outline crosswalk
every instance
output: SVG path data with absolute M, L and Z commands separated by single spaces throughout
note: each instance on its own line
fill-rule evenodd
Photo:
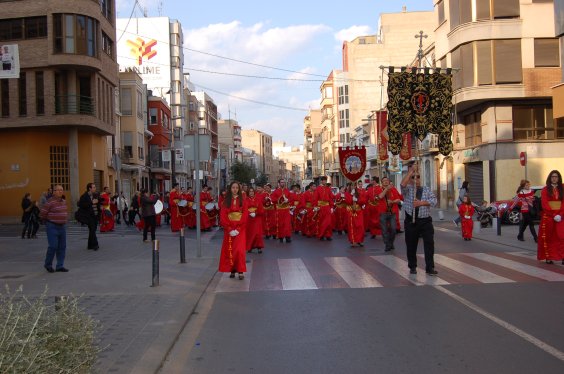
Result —
M 491 253 L 451 253 L 435 255 L 435 264 L 439 276 L 426 276 L 424 269 L 424 259 L 422 255 L 418 256 L 419 268 L 417 274 L 409 274 L 407 261 L 398 255 L 355 256 L 276 259 L 255 258 L 248 263 L 244 281 L 230 278 L 228 272 L 221 275 L 214 292 L 247 292 L 273 290 L 309 290 L 333 288 L 365 288 L 388 287 L 463 284 L 480 283 L 484 284 L 497 283 L 558 282 L 564 282 L 564 266 L 558 264 L 550 265 L 538 261 L 527 252 L 493 252 Z

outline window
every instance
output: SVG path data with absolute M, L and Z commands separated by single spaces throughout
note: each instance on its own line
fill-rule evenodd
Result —
M 522 78 L 521 46 L 521 40 L 517 39 L 512 40 L 494 40 L 495 77 L 496 83 L 522 83 Z
M 491 19 L 490 10 L 490 0 L 476 0 L 476 19 L 479 20 L 487 20 Z
M 143 103 L 142 96 L 143 98 L 141 91 L 137 91 L 136 106 L 136 113 L 138 118 L 143 119 Z
M 47 37 L 47 16 L 41 16 L 39 17 L 30 17 L 24 19 L 24 31 L 25 29 L 24 35 L 25 39 L 29 39 Z
M 458 49 L 453 50 L 451 54 L 451 62 L 452 66 L 456 68 L 460 68 L 461 66 L 461 48 L 456 48 Z M 457 74 L 453 74 L 453 89 L 458 89 L 462 87 L 462 83 L 463 81 L 461 72 Z
M 472 22 L 472 2 L 470 1 L 464 0 L 460 2 L 460 24 L 462 24 Z
M 506 18 L 518 18 L 520 15 L 520 7 L 519 0 L 493 0 L 493 19 Z
M 444 1 L 442 1 L 437 4 L 438 12 L 438 24 L 441 25 L 445 20 L 445 16 Z
M 112 11 L 111 6 L 112 2 L 109 0 L 100 0 L 101 13 L 103 14 L 105 18 L 109 20 L 111 23 L 112 19 Z
M 348 85 L 346 85 L 338 88 L 338 92 L 339 96 L 338 98 L 338 102 L 340 105 L 349 103 L 348 92 Z
M 19 106 L 19 115 L 22 116 L 26 116 L 27 114 L 27 100 L 26 73 L 24 72 L 20 72 L 20 77 L 18 80 L 18 84 Z
M 67 14 L 53 14 L 54 42 L 54 49 L 55 53 L 63 53 L 87 55 L 93 57 L 97 57 L 97 23 L 95 19 L 83 15 Z
M 548 105 L 538 105 L 536 106 L 517 106 L 513 107 L 513 136 L 514 140 L 547 140 L 555 138 L 554 129 L 553 113 L 552 106 Z
M 450 24 L 451 30 L 457 27 L 460 23 L 460 18 L 459 16 L 460 12 L 459 1 L 461 0 L 450 0 L 449 5 L 449 14 Z
M 349 126 L 349 109 L 347 109 L 339 111 L 339 128 L 348 128 Z
M 461 72 L 458 73 L 462 75 L 462 87 L 472 87 L 474 84 L 474 68 L 473 64 L 474 60 L 473 45 L 472 43 L 462 45 L 460 48 L 461 52 Z
M 10 19 L 6 19 L 0 20 L 0 41 L 16 40 L 40 38 L 44 38 L 47 37 L 47 16 L 41 16 L 39 17 L 34 17 Z
M 35 74 L 36 96 L 36 115 L 44 115 L 45 113 L 44 87 L 44 75 L 42 71 L 37 71 Z
M 50 185 L 54 186 L 58 184 L 62 186 L 65 190 L 69 191 L 70 189 L 69 165 L 68 160 L 68 146 L 50 146 Z
M 123 134 L 124 155 L 124 158 L 128 159 L 133 157 L 133 150 L 132 152 L 133 147 L 132 132 L 126 131 L 124 131 Z
M 132 106 L 131 89 L 129 88 L 122 88 L 120 97 L 121 101 L 121 111 L 122 115 L 127 116 L 131 116 L 132 114 Z
M 481 118 L 481 112 L 475 112 L 470 114 L 463 117 L 464 126 L 465 132 L 465 147 L 470 147 L 482 144 Z
M 149 108 L 149 118 L 150 122 L 148 122 L 152 125 L 157 124 L 158 122 L 157 115 L 158 117 L 158 109 L 156 108 Z
M 559 139 L 564 139 L 564 120 L 562 119 L 557 119 L 556 122 L 556 138 Z
M 559 40 L 555 38 L 553 39 L 534 39 L 534 51 L 535 67 L 560 67 L 559 54 Z
M 102 33 L 102 49 L 108 56 L 112 57 L 113 55 L 114 42 L 113 41 L 110 37 L 103 32 Z
M 138 156 L 140 160 L 143 160 L 144 158 L 144 136 L 142 133 L 138 133 Z
M 332 87 L 324 87 L 323 94 L 324 94 L 324 98 L 332 98 L 333 96 L 333 92 Z
M 487 40 L 485 41 L 480 41 L 476 42 L 477 66 L 477 71 L 478 85 L 490 85 L 493 83 L 492 70 L 491 42 L 492 41 Z
M 1 79 L 0 82 L 1 107 L 1 113 L 2 117 L 8 117 L 10 116 L 10 112 L 9 87 L 9 80 L 5 79 Z

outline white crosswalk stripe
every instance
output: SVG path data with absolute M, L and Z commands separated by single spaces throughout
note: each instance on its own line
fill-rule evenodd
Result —
M 383 287 L 380 283 L 359 266 L 346 257 L 328 257 L 324 259 L 342 278 L 351 288 Z
M 282 284 L 284 290 L 317 289 L 315 282 L 300 257 L 295 259 L 278 259 L 278 263 Z
M 468 256 L 485 261 L 527 274 L 528 275 L 543 279 L 547 281 L 564 281 L 564 275 L 560 274 L 550 271 L 541 269 L 533 266 L 487 254 L 485 253 L 470 253 L 466 255 Z
M 419 270 L 416 274 L 409 274 L 407 261 L 406 261 L 395 256 L 370 256 L 374 259 L 381 263 L 412 283 L 419 286 L 424 285 L 446 285 L 450 284 L 450 283 L 436 276 L 428 276 Z
M 485 270 L 477 267 L 448 257 L 440 254 L 435 254 L 434 259 L 435 263 L 449 268 L 462 274 L 469 277 L 479 281 L 483 283 L 509 283 L 514 282 L 513 280 L 500 276 Z

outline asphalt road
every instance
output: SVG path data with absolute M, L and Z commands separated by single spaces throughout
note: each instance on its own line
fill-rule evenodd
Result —
M 190 322 L 179 337 L 160 372 L 167 373 L 540 373 L 564 373 L 564 266 L 537 263 L 533 252 L 513 247 L 510 241 L 499 243 L 481 240 L 463 241 L 450 223 L 439 223 L 435 233 L 438 277 L 426 277 L 423 260 L 419 259 L 419 275 L 409 275 L 405 259 L 405 247 L 403 233 L 396 240 L 396 251 L 386 255 L 381 239 L 367 240 L 365 248 L 349 248 L 346 238 L 337 236 L 331 243 L 296 236 L 290 245 L 270 240 L 263 254 L 249 254 L 249 271 L 244 281 L 229 278 L 224 274 L 216 274 L 198 305 Z

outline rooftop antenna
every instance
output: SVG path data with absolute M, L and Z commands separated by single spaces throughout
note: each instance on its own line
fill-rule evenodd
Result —
M 158 8 L 158 12 L 159 16 L 162 16 L 163 5 L 163 1 L 159 1 Z
M 144 7 L 143 10 L 143 15 L 146 19 L 148 16 L 148 12 L 147 7 Z

